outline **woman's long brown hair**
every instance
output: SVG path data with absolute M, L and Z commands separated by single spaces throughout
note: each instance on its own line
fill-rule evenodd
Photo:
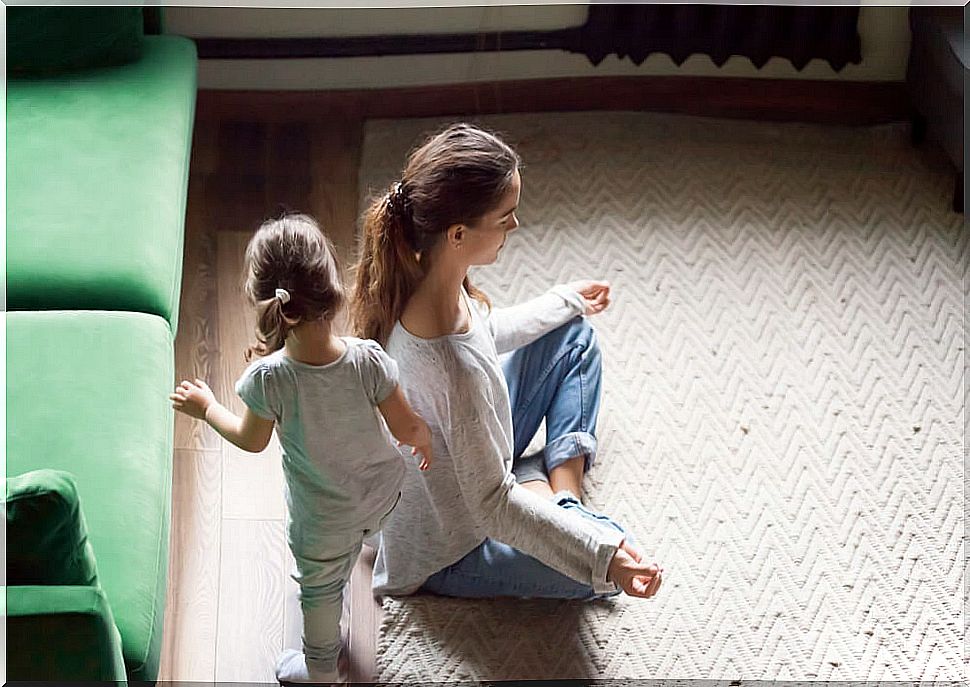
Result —
M 363 239 L 355 272 L 351 313 L 355 335 L 384 343 L 425 274 L 429 252 L 453 224 L 473 225 L 484 215 L 495 207 L 510 187 L 520 159 L 513 149 L 493 133 L 473 125 L 463 123 L 452 125 L 432 136 L 410 154 L 401 179 L 372 201 L 363 218 Z M 464 285 L 470 295 L 489 306 L 488 298 L 465 278 Z

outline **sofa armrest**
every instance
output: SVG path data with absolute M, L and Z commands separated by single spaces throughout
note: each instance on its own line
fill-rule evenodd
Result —
M 87 681 L 126 681 L 121 642 L 106 596 L 100 587 L 86 586 L 10 586 L 5 588 L 7 619 L 7 685 L 20 681 L 55 680 L 59 683 Z

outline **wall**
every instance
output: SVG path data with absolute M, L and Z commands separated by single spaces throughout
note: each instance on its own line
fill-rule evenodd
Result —
M 733 57 L 719 69 L 704 55 L 693 55 L 678 68 L 666 54 L 653 54 L 641 66 L 610 56 L 594 68 L 585 56 L 556 50 L 326 59 L 268 60 L 203 60 L 199 67 L 199 87 L 210 89 L 273 90 L 297 90 L 381 88 L 496 80 L 594 76 L 601 75 L 725 76 L 759 78 L 828 79 L 859 81 L 903 81 L 910 40 L 906 7 L 864 7 L 860 9 L 859 30 L 862 41 L 863 63 L 848 66 L 837 74 L 822 60 L 813 60 L 799 73 L 786 59 L 774 58 L 758 71 L 747 58 Z M 166 9 L 166 31 L 191 37 L 283 37 L 468 32 L 508 30 L 550 30 L 583 24 L 587 9 L 585 5 L 544 5 L 527 7 L 511 6 L 374 9 L 260 9 L 171 7 Z

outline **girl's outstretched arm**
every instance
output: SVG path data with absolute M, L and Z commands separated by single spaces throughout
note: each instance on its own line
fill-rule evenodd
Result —
M 241 419 L 216 400 L 211 390 L 204 381 L 196 378 L 195 382 L 183 381 L 170 396 L 175 409 L 191 416 L 205 421 L 224 438 L 243 450 L 256 453 L 265 449 L 271 437 L 275 421 L 260 417 L 247 408 Z
M 423 456 L 418 468 L 424 471 L 428 469 L 432 460 L 431 441 L 431 435 L 430 430 L 424 421 L 413 409 L 407 401 L 399 385 L 377 406 L 385 420 L 390 431 L 399 442 L 413 447 L 412 454 L 419 453 Z

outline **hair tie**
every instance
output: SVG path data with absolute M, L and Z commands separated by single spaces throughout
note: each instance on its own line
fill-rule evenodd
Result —
M 392 185 L 387 197 L 387 202 L 392 213 L 396 216 L 405 241 L 409 245 L 413 244 L 412 236 L 413 230 L 413 220 L 410 201 L 402 181 L 397 181 Z
M 275 289 L 275 298 L 280 300 L 281 304 L 285 304 L 289 302 L 291 297 L 289 293 L 286 289 L 280 288 Z
M 410 208 L 409 200 L 404 189 L 402 182 L 398 181 L 392 185 L 388 198 L 392 208 L 401 218 L 408 217 Z

